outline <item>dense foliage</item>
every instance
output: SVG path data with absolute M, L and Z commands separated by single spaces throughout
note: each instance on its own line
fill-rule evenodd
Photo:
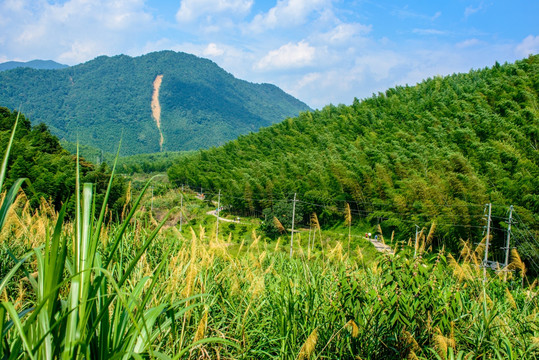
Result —
M 167 151 L 162 152 L 145 154 L 138 154 L 119 157 L 117 161 L 117 172 L 123 174 L 143 173 L 148 174 L 159 172 L 164 174 L 178 159 L 193 152 L 191 151 L 179 151 L 175 152 Z M 102 151 L 94 147 L 85 145 L 79 145 L 79 154 L 86 159 L 91 162 L 98 165 L 104 162 L 111 164 L 115 162 L 115 154 Z M 77 148 L 76 143 L 65 141 L 60 141 L 61 146 L 72 154 L 76 154 Z
M 45 124 L 39 124 L 33 127 L 28 119 L 20 114 L 19 122 L 7 167 L 7 174 L 6 185 L 10 186 L 19 178 L 25 178 L 29 180 L 29 185 L 24 189 L 32 207 L 37 207 L 43 199 L 52 202 L 58 210 L 63 203 L 71 201 L 70 207 L 71 211 L 74 205 L 72 197 L 75 187 L 75 179 L 76 157 L 72 155 L 62 148 L 56 136 L 52 135 Z M 107 165 L 96 166 L 80 159 L 82 181 L 88 181 L 97 185 L 98 199 L 102 200 L 110 172 Z M 0 107 L 0 154 L 4 154 L 17 114 L 4 107 Z M 109 208 L 114 211 L 120 211 L 123 204 L 122 197 L 125 197 L 125 181 L 121 178 L 117 178 L 114 182 L 109 200 Z
M 236 211 L 273 207 L 276 199 L 291 198 L 296 191 L 302 200 L 323 205 L 326 213 L 342 214 L 346 202 L 350 203 L 354 214 L 366 217 L 375 223 L 382 221 L 382 227 L 398 229 L 397 233 L 412 235 L 414 224 L 425 225 L 435 219 L 437 226 L 437 240 L 455 248 L 460 237 L 465 239 L 480 235 L 484 225 L 483 204 L 490 202 L 501 205 L 493 207 L 493 214 L 498 217 L 493 230 L 501 232 L 508 205 L 513 204 L 525 222 L 537 229 L 539 222 L 539 56 L 531 56 L 525 60 L 467 73 L 429 79 L 415 86 L 397 87 L 362 101 L 356 99 L 351 106 L 328 106 L 319 111 L 302 113 L 297 117 L 230 142 L 221 147 L 198 152 L 181 160 L 169 170 L 168 175 L 174 183 L 214 189 L 233 196 L 230 203 Z M 311 210 L 306 209 L 304 222 L 308 221 Z
M 153 91 L 153 82 L 158 75 L 163 75 L 159 96 L 161 112 L 161 131 L 164 137 L 163 150 L 172 151 L 197 149 L 221 144 L 238 136 L 279 121 L 307 109 L 306 105 L 271 84 L 253 84 L 235 78 L 212 62 L 189 54 L 163 51 L 134 58 L 124 55 L 112 57 L 102 56 L 86 63 L 59 70 L 40 70 L 21 68 L 0 72 L 0 105 L 13 108 L 22 103 L 25 112 L 33 121 L 46 123 L 55 135 L 66 140 L 96 147 L 106 152 L 114 152 L 121 137 L 123 138 L 122 154 L 150 153 L 160 151 L 160 132 L 152 116 L 151 104 Z

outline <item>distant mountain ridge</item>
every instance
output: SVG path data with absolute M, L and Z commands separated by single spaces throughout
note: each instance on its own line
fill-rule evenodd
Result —
M 152 152 L 190 150 L 220 145 L 238 136 L 275 123 L 310 109 L 307 105 L 273 85 L 267 84 L 254 84 L 236 78 L 219 67 L 212 61 L 181 52 L 161 51 L 137 57 L 122 55 L 111 57 L 103 56 L 79 65 L 51 71 L 21 68 L 0 72 L 0 105 L 14 108 L 22 104 L 24 113 L 35 123 L 43 122 L 49 126 L 52 133 L 65 140 L 97 147 L 106 152 L 114 152 L 122 137 L 122 155 Z
M 22 67 L 25 67 L 35 69 L 40 69 L 49 70 L 60 69 L 68 67 L 68 65 L 58 63 L 54 61 L 50 60 L 41 60 L 38 59 L 26 62 L 11 61 L 0 63 L 0 71 L 4 71 Z

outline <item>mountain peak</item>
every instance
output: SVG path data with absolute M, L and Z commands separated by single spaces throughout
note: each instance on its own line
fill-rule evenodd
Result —
M 241 135 L 275 123 L 309 109 L 307 105 L 273 85 L 251 83 L 237 79 L 210 60 L 186 53 L 170 51 L 159 51 L 136 57 L 124 55 L 98 57 L 90 61 L 63 69 L 51 71 L 32 70 L 25 68 L 0 73 L 0 105 L 16 108 L 22 101 L 25 112 L 34 122 L 45 122 L 54 134 L 66 140 L 96 147 L 108 152 L 114 152 L 123 132 L 122 154 L 148 153 L 162 151 L 192 150 L 220 145 Z M 155 80 L 159 76 L 159 91 L 155 91 Z M 159 122 L 155 118 L 155 108 L 160 110 Z

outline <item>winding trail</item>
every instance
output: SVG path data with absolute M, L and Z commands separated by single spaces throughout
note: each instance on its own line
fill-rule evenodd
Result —
M 392 248 L 390 246 L 383 243 L 377 240 L 371 238 L 367 239 L 370 241 L 378 252 L 385 252 L 390 254 L 394 254 L 394 252 Z
M 224 217 L 219 217 L 217 216 L 217 212 L 216 210 L 213 210 L 206 212 L 207 215 L 211 215 L 219 218 L 217 219 L 220 221 L 228 222 L 239 223 L 238 221 L 232 219 L 222 218 Z
M 159 92 L 163 77 L 162 73 L 161 75 L 157 75 L 153 83 L 153 91 L 151 103 L 152 116 L 156 123 L 160 136 L 159 144 L 160 148 L 161 152 L 163 149 L 164 138 L 161 129 L 161 121 L 160 117 L 161 113 L 161 109 L 159 101 Z

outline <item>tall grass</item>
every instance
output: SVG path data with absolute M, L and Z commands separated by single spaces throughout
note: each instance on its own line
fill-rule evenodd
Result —
M 131 256 L 118 250 L 132 237 L 131 221 L 149 183 L 144 188 L 123 223 L 119 224 L 107 241 L 102 241 L 103 233 L 111 233 L 111 229 L 104 229 L 104 219 L 114 173 L 114 166 L 100 214 L 95 213 L 96 208 L 93 183 L 80 184 L 77 160 L 75 223 L 66 223 L 66 205 L 55 216 L 56 222 L 53 229 L 46 228 L 40 240 L 28 239 L 30 243 L 40 245 L 15 260 L 15 265 L 9 270 L 0 283 L 0 291 L 5 293 L 5 299 L 0 305 L 0 331 L 2 335 L 0 354 L 1 358 L 60 359 L 97 358 L 102 359 L 139 357 L 148 355 L 166 358 L 164 354 L 157 350 L 173 329 L 173 324 L 187 311 L 198 303 L 195 297 L 172 301 L 165 295 L 156 303 L 156 294 L 163 294 L 162 290 L 156 287 L 159 275 L 165 267 L 166 261 L 153 267 L 147 275 L 134 281 L 135 270 L 167 218 L 145 236 L 141 244 Z M 4 226 L 23 179 L 19 179 L 4 197 L 0 209 L 0 230 Z M 6 286 L 27 281 L 30 286 L 21 287 L 21 300 L 25 300 L 19 311 L 6 293 Z M 16 121 L 0 173 L 0 185 L 3 184 L 10 150 L 17 125 Z M 174 355 L 179 357 L 188 351 L 192 344 L 187 344 Z M 27 275 L 23 279 L 17 278 L 16 273 L 21 270 Z M 10 238 L 10 232 L 3 243 L 22 240 Z M 34 262 L 25 265 L 31 257 Z M 36 270 L 31 275 L 29 269 Z M 35 214 L 44 217 L 48 214 Z M 189 301 L 190 307 L 184 306 Z

